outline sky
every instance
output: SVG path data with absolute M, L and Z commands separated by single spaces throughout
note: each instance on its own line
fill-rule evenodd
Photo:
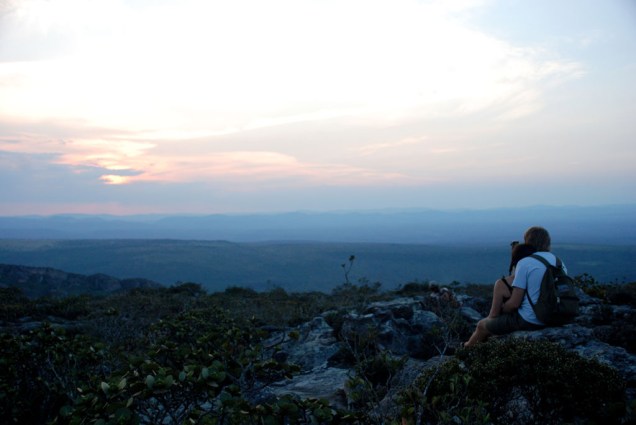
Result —
M 0 0 L 0 215 L 101 214 L 190 214 L 399 209 L 404 208 L 473 209 L 539 205 L 636 204 L 636 0 L 625 0 Z

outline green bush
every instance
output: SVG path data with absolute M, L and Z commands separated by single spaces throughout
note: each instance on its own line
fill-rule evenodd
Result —
M 592 360 L 585 359 L 555 343 L 507 339 L 503 341 L 492 340 L 469 349 L 459 350 L 454 358 L 443 363 L 437 368 L 429 369 L 419 377 L 410 388 L 402 393 L 401 402 L 404 417 L 412 424 L 424 418 L 430 423 L 492 423 L 512 423 L 522 415 L 532 418 L 532 423 L 557 424 L 567 422 L 618 423 L 625 414 L 625 383 L 615 369 Z M 528 406 L 528 412 L 519 411 L 518 405 Z M 511 405 L 516 399 L 517 409 Z
M 405 364 L 407 358 L 398 358 L 385 351 L 379 351 L 371 355 L 356 360 L 354 367 L 354 375 L 349 378 L 346 382 L 346 386 L 350 405 L 354 410 L 363 412 L 370 411 L 377 408 L 390 389 L 392 384 L 392 379 L 395 375 Z
M 378 282 L 371 284 L 362 278 L 358 284 L 346 282 L 333 288 L 331 293 L 333 300 L 337 300 L 343 307 L 349 307 L 357 309 L 361 309 L 367 306 L 371 302 L 381 298 L 379 292 L 382 284 Z
M 315 400 L 297 400 L 290 397 L 261 399 L 260 392 L 269 382 L 291 377 L 298 367 L 264 357 L 261 341 L 263 334 L 251 326 L 250 321 L 235 321 L 220 309 L 211 306 L 162 320 L 152 327 L 142 344 L 148 348 L 144 355 L 131 356 L 124 368 L 115 372 L 107 379 L 84 386 L 73 404 L 66 405 L 61 411 L 59 422 L 73 424 L 94 423 L 113 424 L 131 424 L 184 423 L 241 425 L 246 424 L 300 424 L 361 423 L 356 416 L 336 411 L 323 402 Z
M 242 318 L 253 318 L 256 324 L 271 327 L 277 327 L 296 326 L 312 319 L 324 311 L 337 304 L 336 300 L 321 292 L 297 293 L 288 293 L 282 288 L 277 287 L 267 292 L 257 292 L 249 288 L 231 287 L 222 292 L 215 293 L 206 298 L 207 302 L 225 309 L 230 316 L 237 319 Z
M 86 385 L 94 379 L 104 375 L 109 368 L 110 363 L 101 344 L 96 343 L 81 335 L 70 336 L 64 329 L 45 325 L 20 335 L 0 334 L 0 411 L 3 421 L 24 424 L 40 424 L 47 423 L 55 418 L 60 408 L 74 399 L 77 395 L 77 387 Z
M 35 306 L 28 299 L 20 289 L 16 287 L 9 287 L 7 288 L 0 288 L 0 320 L 5 321 L 15 321 L 23 317 L 29 316 L 33 314 L 35 310 Z
M 231 296 L 245 297 L 250 298 L 255 298 L 259 295 L 256 291 L 250 288 L 246 288 L 238 286 L 230 286 L 225 289 L 224 294 Z
M 0 333 L 0 415 L 7 423 L 114 423 L 285 424 L 345 424 L 394 423 L 402 418 L 378 416 L 381 398 L 396 391 L 390 378 L 402 367 L 401 360 L 378 348 L 376 327 L 351 327 L 344 319 L 351 309 L 380 298 L 377 286 L 346 284 L 333 293 L 289 293 L 279 288 L 260 293 L 249 289 L 232 288 L 217 294 L 206 295 L 197 284 L 186 283 L 170 288 L 142 288 L 103 297 L 76 296 L 63 299 L 43 298 L 32 302 L 15 289 L 0 289 L 0 310 L 4 320 L 24 322 L 22 332 L 14 324 L 6 328 L 15 334 Z M 617 422 L 624 413 L 624 384 L 613 369 L 583 359 L 551 344 L 495 340 L 468 350 L 458 350 L 456 358 L 422 375 L 400 398 L 406 421 L 413 423 L 511 423 L 509 400 L 525 401 L 535 423 L 581 422 Z M 339 353 L 342 362 L 355 369 L 346 387 L 352 411 L 340 412 L 320 400 L 302 400 L 292 397 L 264 396 L 262 390 L 269 382 L 288 377 L 298 368 L 272 358 L 261 345 L 267 329 L 294 326 L 326 311 L 332 311 L 324 316 L 345 348 Z M 436 313 L 442 323 L 429 335 L 422 336 L 431 342 L 431 350 L 440 351 L 471 330 L 459 313 L 455 300 L 428 288 L 429 295 L 421 298 L 422 306 Z M 634 349 L 634 328 L 625 325 L 631 318 L 603 303 L 597 316 L 604 339 Z M 636 285 L 606 286 L 608 300 L 614 297 L 628 304 Z M 33 323 L 48 316 L 63 317 L 65 329 L 48 325 L 32 330 Z M 419 291 L 419 286 L 408 286 L 408 291 Z
M 201 296 L 206 294 L 206 292 L 203 288 L 201 284 L 189 282 L 181 282 L 177 284 L 168 288 L 168 292 L 174 294 L 185 294 L 196 297 Z
M 43 297 L 36 300 L 35 303 L 39 315 L 46 316 L 53 316 L 68 320 L 76 320 L 81 317 L 88 315 L 92 310 L 91 305 L 94 299 L 88 295 L 76 295 L 63 298 L 57 298 Z
M 608 287 L 607 292 L 607 297 L 609 301 L 613 304 L 620 305 L 628 305 L 632 307 L 636 307 L 636 282 L 630 282 L 632 283 L 618 284 L 612 285 Z
M 583 290 L 587 294 L 593 297 L 605 300 L 607 296 L 607 286 L 603 285 L 599 282 L 592 276 L 587 273 L 583 273 L 582 275 L 578 275 L 574 277 L 574 281 L 576 286 Z
M 405 284 L 394 292 L 399 295 L 406 296 L 410 296 L 419 294 L 428 293 L 431 291 L 431 286 L 429 282 L 424 283 L 418 282 L 410 282 Z

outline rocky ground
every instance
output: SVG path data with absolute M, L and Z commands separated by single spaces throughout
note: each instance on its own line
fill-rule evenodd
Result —
M 353 363 L 343 358 L 342 352 L 351 352 L 351 344 L 364 344 L 362 336 L 366 335 L 380 349 L 389 351 L 392 355 L 406 360 L 403 369 L 391 378 L 391 389 L 377 406 L 386 409 L 396 409 L 392 399 L 400 388 L 410 384 L 421 371 L 449 358 L 460 345 L 460 330 L 453 329 L 458 314 L 472 326 L 485 315 L 489 300 L 465 295 L 457 295 L 443 288 L 428 294 L 403 297 L 371 304 L 361 311 L 343 313 L 327 312 L 296 328 L 280 330 L 267 342 L 268 346 L 276 347 L 276 356 L 301 365 L 301 373 L 288 380 L 280 381 L 269 389 L 276 395 L 293 394 L 303 397 L 327 398 L 333 406 L 345 407 L 351 402 L 346 382 L 354 374 Z M 586 358 L 592 358 L 616 368 L 628 384 L 628 400 L 634 400 L 636 393 L 636 357 L 633 338 L 636 319 L 634 308 L 628 305 L 611 304 L 587 295 L 579 290 L 581 313 L 575 322 L 567 325 L 530 332 L 517 332 L 505 337 L 556 342 Z

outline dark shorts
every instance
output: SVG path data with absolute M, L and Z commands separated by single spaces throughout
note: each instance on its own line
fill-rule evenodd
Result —
M 495 318 L 489 319 L 484 319 L 486 328 L 492 335 L 504 335 L 515 331 L 522 330 L 528 331 L 542 329 L 544 326 L 533 324 L 526 321 L 519 315 L 518 311 L 514 311 L 514 312 L 501 315 Z

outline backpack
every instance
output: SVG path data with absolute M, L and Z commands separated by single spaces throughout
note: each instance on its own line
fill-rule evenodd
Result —
M 526 290 L 526 296 L 538 319 L 549 326 L 559 326 L 570 322 L 578 315 L 579 301 L 575 291 L 574 281 L 571 277 L 567 275 L 559 258 L 556 259 L 556 266 L 552 266 L 547 260 L 538 255 L 531 255 L 531 257 L 541 262 L 546 266 L 546 270 L 542 279 L 539 297 L 536 303 L 533 303 Z

